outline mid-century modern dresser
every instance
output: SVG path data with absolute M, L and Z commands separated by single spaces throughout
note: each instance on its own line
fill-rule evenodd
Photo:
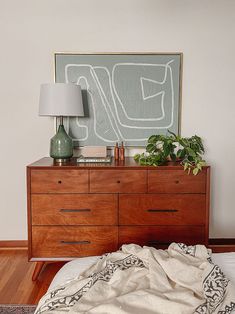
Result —
M 163 247 L 172 242 L 183 242 L 187 244 L 208 244 L 209 196 L 210 167 L 204 167 L 203 171 L 196 176 L 190 175 L 183 171 L 182 166 L 177 163 L 159 167 L 140 166 L 131 158 L 109 164 L 77 164 L 75 159 L 65 165 L 55 165 L 52 158 L 43 158 L 27 167 L 28 207 L 28 224 L 29 260 L 41 262 L 60 260 L 69 260 L 81 256 L 98 255 L 108 252 L 117 250 L 122 244 L 129 243 L 159 247 Z

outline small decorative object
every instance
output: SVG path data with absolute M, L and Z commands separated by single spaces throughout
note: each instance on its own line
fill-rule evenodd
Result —
M 78 85 L 72 84 L 58 83 L 53 84 L 41 84 L 39 107 L 39 115 L 46 116 L 56 116 L 60 117 L 60 123 L 56 135 L 51 139 L 50 146 L 50 156 L 57 162 L 65 162 L 72 157 L 73 153 L 73 143 L 72 139 L 66 132 L 64 128 L 63 121 L 63 116 L 84 116 L 83 106 L 82 102 L 81 87 Z
M 105 146 L 86 146 L 82 148 L 82 155 L 85 157 L 106 157 L 107 155 L 107 147 Z
M 134 159 L 142 165 L 149 165 L 158 166 L 163 165 L 170 161 L 179 161 L 184 169 L 188 171 L 188 175 L 192 171 L 194 175 L 198 174 L 206 164 L 205 160 L 202 157 L 204 150 L 203 144 L 201 138 L 196 135 L 189 138 L 184 138 L 173 133 L 169 131 L 170 135 L 169 136 L 159 135 L 153 135 L 149 137 L 148 142 L 146 148 L 146 153 L 139 154 L 135 154 Z
M 123 160 L 121 161 L 125 160 L 125 149 L 123 143 L 124 142 L 121 142 L 121 146 L 119 150 L 119 156 L 120 160 Z
M 117 141 L 114 149 L 114 159 L 117 160 L 119 159 L 119 147 Z

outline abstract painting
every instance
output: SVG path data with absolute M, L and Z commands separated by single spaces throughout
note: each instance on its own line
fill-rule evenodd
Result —
M 75 146 L 99 145 L 112 146 L 117 142 L 123 141 L 126 146 L 145 146 L 148 137 L 154 134 L 166 134 L 168 130 L 179 133 L 181 91 L 182 53 L 162 54 L 153 53 L 103 54 L 77 54 L 55 53 L 55 82 L 61 82 L 72 83 L 81 85 L 85 115 L 84 117 L 69 118 L 69 133 L 73 140 Z

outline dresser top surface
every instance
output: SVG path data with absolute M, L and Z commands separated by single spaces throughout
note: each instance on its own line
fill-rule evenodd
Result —
M 30 168 L 46 168 L 50 167 L 51 168 L 72 169 L 76 168 L 77 169 L 89 169 L 93 168 L 98 169 L 116 169 L 114 168 L 123 169 L 129 169 L 127 168 L 136 169 L 140 169 L 147 170 L 145 169 L 163 170 L 167 170 L 165 169 L 172 170 L 181 170 L 183 169 L 182 164 L 181 166 L 179 162 L 170 162 L 166 165 L 158 167 L 152 166 L 139 165 L 134 159 L 133 157 L 126 157 L 124 161 L 119 160 L 117 161 L 113 158 L 112 157 L 111 163 L 77 163 L 77 158 L 72 158 L 69 162 L 60 164 L 61 163 L 55 163 L 53 159 L 49 157 L 45 157 L 27 166 Z M 204 167 L 208 169 L 208 166 Z

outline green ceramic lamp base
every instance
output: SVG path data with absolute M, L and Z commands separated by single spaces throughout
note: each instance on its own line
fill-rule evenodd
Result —
M 72 139 L 66 132 L 64 128 L 63 124 L 60 124 L 57 132 L 55 136 L 51 139 L 50 144 L 50 155 L 53 159 L 54 157 L 55 162 L 67 162 L 73 155 L 73 143 Z

